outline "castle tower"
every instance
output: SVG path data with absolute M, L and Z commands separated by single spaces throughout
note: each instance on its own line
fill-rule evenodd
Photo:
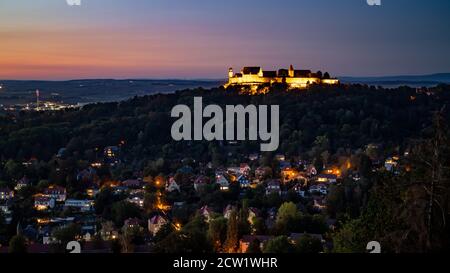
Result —
M 290 78 L 291 77 L 294 77 L 294 68 L 292 64 L 291 63 L 288 74 Z
M 234 76 L 233 69 L 234 68 L 229 68 L 229 70 L 228 74 L 229 78 L 232 78 Z
M 265 76 L 264 75 L 262 68 L 261 67 L 258 73 L 258 76 L 261 77 Z

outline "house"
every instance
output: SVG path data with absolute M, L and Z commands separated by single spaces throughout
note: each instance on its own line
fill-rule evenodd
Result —
M 250 182 L 248 178 L 246 176 L 242 175 L 237 178 L 237 182 L 239 183 L 241 189 L 242 188 L 249 188 L 251 183 Z
M 187 165 L 186 165 L 181 168 L 177 170 L 177 173 L 184 174 L 192 174 L 194 171 L 192 167 Z
M 386 158 L 385 165 L 384 163 L 385 169 L 389 172 L 393 172 L 397 166 L 398 164 L 398 157 L 391 157 L 387 159 Z
M 64 148 L 60 148 L 57 153 L 56 156 L 57 158 L 61 158 L 65 157 L 67 153 L 67 149 L 63 147 Z
M 214 212 L 206 205 L 204 206 L 200 209 L 200 214 L 204 217 L 206 222 L 208 222 L 212 219 L 213 215 Z
M 0 200 L 8 200 L 13 198 L 14 196 L 14 191 L 7 188 L 0 188 Z
M 270 240 L 274 238 L 274 236 L 256 235 L 244 235 L 240 241 L 239 242 L 239 252 L 242 253 L 246 253 L 248 249 L 248 248 L 252 242 L 256 241 L 256 240 L 260 242 L 260 248 L 263 249 L 265 244 Z
M 114 166 L 120 163 L 120 148 L 116 146 L 109 146 L 104 148 L 103 151 L 103 157 L 105 161 L 105 163 L 111 165 L 109 166 Z
M 136 228 L 141 228 L 140 224 L 140 220 L 137 218 L 129 218 L 124 221 L 124 225 L 123 228 L 127 228 L 131 229 Z
M 142 188 L 144 184 L 142 180 L 140 179 L 129 179 L 121 182 L 122 186 L 127 188 L 136 189 Z
M 337 181 L 337 175 L 333 174 L 319 174 L 317 178 L 317 182 L 324 183 L 336 183 Z
M 64 187 L 52 185 L 44 190 L 43 194 L 48 197 L 53 199 L 57 202 L 64 202 L 66 199 L 67 195 L 66 190 Z
M 269 195 L 273 193 L 277 193 L 277 194 L 281 195 L 281 191 L 280 182 L 277 180 L 271 180 L 267 183 L 266 190 L 266 195 Z
M 306 193 L 306 192 L 300 184 L 297 184 L 292 188 L 299 196 L 304 198 Z
M 307 176 L 311 177 L 312 176 L 316 176 L 318 174 L 317 170 L 314 165 L 308 165 L 306 168 L 306 172 Z
M 45 195 L 39 194 L 41 195 L 36 195 L 34 198 L 34 205 L 35 209 L 41 211 L 51 209 L 55 207 L 55 199 L 51 197 Z
M 113 240 L 119 237 L 119 233 L 112 222 L 102 222 L 101 225 L 101 229 L 99 233 L 100 233 L 101 238 L 105 241 Z
M 129 189 L 127 188 L 129 187 L 119 186 L 115 186 L 117 187 L 112 187 L 113 194 L 115 195 L 119 195 L 127 193 Z
M 134 204 L 138 207 L 143 208 L 144 206 L 144 195 L 139 193 L 135 193 L 137 194 L 131 194 L 127 199 L 128 202 Z
M 215 175 L 216 177 L 221 175 L 225 175 L 227 172 L 227 170 L 223 168 L 217 168 L 215 171 Z
M 104 148 L 104 157 L 108 163 L 112 164 L 116 164 L 119 163 L 118 156 L 119 158 L 120 152 L 120 148 L 116 146 L 109 146 Z
M 195 179 L 194 184 L 194 188 L 197 192 L 198 191 L 202 188 L 206 186 L 209 182 L 209 178 L 208 178 L 205 176 L 199 176 Z
M 216 177 L 216 182 L 219 186 L 221 191 L 227 191 L 229 190 L 229 186 L 230 184 L 228 180 L 226 179 L 224 175 L 220 175 Z
M 77 181 L 81 181 L 86 183 L 87 182 L 93 182 L 95 178 L 96 174 L 95 168 L 89 167 L 77 173 L 77 178 L 76 176 Z
M 291 167 L 283 167 L 281 171 L 281 176 L 284 183 L 287 183 L 297 179 L 298 180 L 306 180 L 306 178 L 302 176 L 302 174 L 297 170 Z
M 0 215 L 3 215 L 4 219 L 6 224 L 10 224 L 12 221 L 12 212 L 11 208 L 13 204 L 13 199 L 10 199 L 6 200 L 0 200 Z
M 245 163 L 241 163 L 240 166 L 240 173 L 246 175 L 248 175 L 250 173 L 251 169 L 252 168 L 248 165 L 250 164 Z
M 81 239 L 86 242 L 88 242 L 92 240 L 94 238 L 92 238 L 96 233 L 96 226 L 94 225 L 83 225 L 81 228 Z
M 31 183 L 27 177 L 25 176 L 21 178 L 16 184 L 15 188 L 13 188 L 17 191 L 19 191 L 23 188 L 27 187 L 31 185 Z
M 314 198 L 314 202 L 313 206 L 316 210 L 321 211 L 327 208 L 326 203 L 326 201 L 324 197 L 320 197 L 316 196 Z
M 97 196 L 97 195 L 100 191 L 98 187 L 96 186 L 92 186 L 86 189 L 86 193 L 89 197 L 93 198 Z
M 255 171 L 255 177 L 257 177 L 259 179 L 263 179 L 265 177 L 267 170 L 267 168 L 265 167 L 258 167 Z
M 318 194 L 327 195 L 328 191 L 326 186 L 324 185 L 319 184 L 317 185 L 313 185 L 309 188 L 309 192 L 312 194 Z
M 227 170 L 227 172 L 229 175 L 238 176 L 242 174 L 241 169 L 240 167 L 228 167 Z
M 94 200 L 84 200 L 72 199 L 68 199 L 65 201 L 64 208 L 72 208 L 77 209 L 82 212 L 88 212 L 93 210 L 94 204 Z
M 148 220 L 148 230 L 154 237 L 159 231 L 159 230 L 168 223 L 168 220 L 162 216 L 158 215 L 156 215 L 151 218 L 151 219 Z
M 181 190 L 180 191 L 180 186 L 178 185 L 173 177 L 170 177 L 167 183 L 166 184 L 166 191 L 171 192 L 177 191 L 180 192 Z

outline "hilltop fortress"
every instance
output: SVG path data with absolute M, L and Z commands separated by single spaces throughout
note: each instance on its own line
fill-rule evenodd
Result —
M 260 67 L 245 67 L 238 73 L 234 73 L 232 68 L 229 69 L 229 80 L 225 87 L 236 85 L 241 85 L 245 86 L 258 87 L 266 84 L 270 85 L 276 83 L 285 83 L 291 88 L 306 88 L 310 85 L 315 84 L 319 84 L 334 85 L 339 84 L 339 80 L 335 78 L 331 78 L 328 73 L 322 74 L 321 72 L 313 73 L 309 70 L 295 70 L 292 64 L 289 69 L 280 69 L 277 71 L 265 71 Z

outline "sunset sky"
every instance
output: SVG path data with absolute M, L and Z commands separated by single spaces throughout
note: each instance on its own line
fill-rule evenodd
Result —
M 382 0 L 382 7 L 369 7 L 365 0 L 189 0 L 82 0 L 81 7 L 69 7 L 64 0 L 0 0 L 0 79 L 49 79 L 53 80 L 87 78 L 226 78 L 228 66 L 237 70 L 246 65 L 258 65 L 270 70 L 291 64 L 300 69 L 325 70 L 336 76 L 369 76 L 450 72 L 450 0 Z

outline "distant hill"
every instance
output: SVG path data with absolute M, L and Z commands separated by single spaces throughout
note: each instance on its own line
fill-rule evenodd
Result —
M 340 80 L 344 83 L 358 83 L 372 85 L 379 85 L 389 87 L 393 87 L 397 86 L 406 85 L 415 87 L 420 86 L 434 86 L 443 83 L 450 83 L 450 73 L 437 73 L 439 74 L 421 75 L 399 76 L 370 77 L 340 77 Z
M 136 96 L 140 96 L 158 93 L 170 93 L 178 90 L 191 89 L 201 87 L 208 89 L 222 85 L 224 82 L 209 80 L 132 80 L 97 79 L 97 80 L 48 81 L 0 81 L 0 83 L 3 87 L 0 91 L 0 104 L 8 105 L 13 104 L 21 104 L 35 101 L 35 90 L 39 89 L 42 100 L 49 100 L 73 104 L 80 103 L 91 103 L 124 100 Z

